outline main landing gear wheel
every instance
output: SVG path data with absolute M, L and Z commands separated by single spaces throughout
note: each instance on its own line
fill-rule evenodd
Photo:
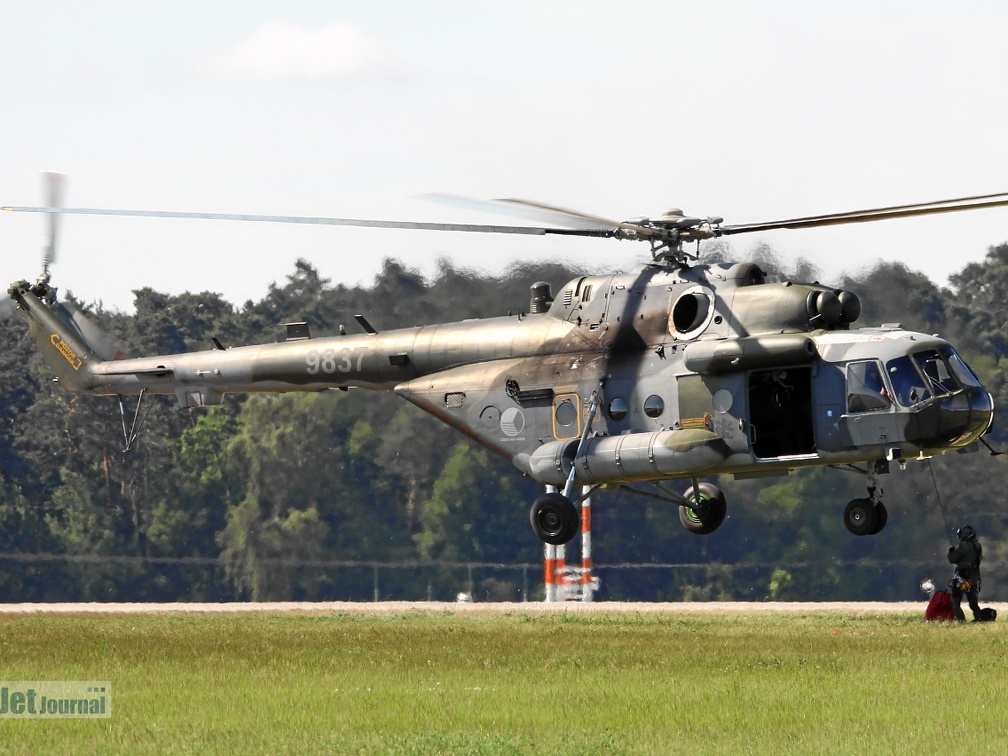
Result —
M 577 533 L 580 523 L 580 514 L 577 507 L 566 497 L 558 493 L 548 493 L 535 500 L 530 511 L 530 521 L 532 528 L 537 536 L 546 543 L 554 545 L 562 545 L 568 543 Z
M 844 512 L 844 524 L 850 532 L 857 536 L 874 535 L 879 533 L 886 525 L 888 518 L 888 514 L 884 504 L 880 502 L 876 504 L 869 498 L 851 500 L 847 505 Z
M 684 492 L 684 498 L 693 503 L 691 506 L 679 505 L 679 516 L 682 524 L 691 534 L 704 535 L 711 533 L 719 527 L 725 519 L 727 510 L 725 495 L 717 486 L 704 482 L 699 484 L 696 492 L 692 486 Z

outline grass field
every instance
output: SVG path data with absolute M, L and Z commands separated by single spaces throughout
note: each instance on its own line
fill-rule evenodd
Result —
M 510 614 L 409 613 L 393 616 L 323 614 L 188 614 L 68 616 L 0 615 L 0 677 L 6 680 L 111 680 L 112 718 L 89 720 L 0 720 L 0 743 L 6 753 L 501 753 L 918 753 L 962 748 L 972 753 L 1002 753 L 1008 738 L 1008 634 L 1001 623 L 959 626 L 929 625 L 917 614 L 740 613 L 540 614 L 517 612 Z

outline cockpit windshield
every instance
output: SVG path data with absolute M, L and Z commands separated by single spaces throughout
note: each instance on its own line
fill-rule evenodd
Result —
M 936 350 L 923 352 L 918 352 L 912 355 L 914 360 L 926 379 L 928 386 L 935 395 L 945 395 L 957 390 L 962 387 L 954 377 L 946 362 L 942 359 L 942 355 Z
M 983 386 L 967 365 L 950 345 L 934 349 L 925 350 L 891 360 L 885 365 L 895 393 L 896 400 L 903 406 L 910 407 L 936 396 L 945 396 L 960 390 L 965 387 L 979 388 Z
M 982 384 L 965 362 L 951 346 L 942 349 L 942 353 L 945 357 L 952 372 L 961 384 L 966 387 L 977 388 L 983 388 Z

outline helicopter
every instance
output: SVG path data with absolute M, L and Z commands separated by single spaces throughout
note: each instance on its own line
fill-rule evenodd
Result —
M 514 226 L 60 207 L 55 187 L 46 207 L 2 207 L 6 211 L 47 213 L 50 231 L 40 277 L 11 283 L 8 293 L 58 382 L 68 391 L 120 397 L 138 395 L 137 414 L 145 395 L 174 395 L 183 409 L 218 405 L 227 393 L 350 390 L 391 391 L 510 461 L 517 470 L 547 488 L 531 505 L 529 517 L 533 532 L 546 544 L 567 544 L 580 529 L 579 505 L 597 489 L 619 489 L 677 505 L 681 524 L 697 536 L 713 533 L 727 517 L 727 499 L 718 485 L 700 478 L 732 474 L 736 479 L 784 476 L 799 468 L 826 467 L 854 470 L 865 476 L 867 495 L 847 502 L 842 521 L 856 537 L 880 533 L 888 519 L 879 478 L 896 465 L 955 451 L 974 450 L 995 421 L 993 397 L 951 344 L 937 336 L 909 331 L 899 324 L 857 327 L 862 305 L 856 293 L 815 283 L 771 282 L 755 262 L 702 262 L 701 241 L 750 232 L 870 222 L 1008 205 L 1008 193 L 730 226 L 718 217 L 691 217 L 677 209 L 621 222 L 525 200 L 495 200 L 496 206 L 546 219 L 552 225 Z M 59 303 L 50 279 L 58 216 L 66 213 L 338 225 L 442 231 L 577 236 L 639 241 L 650 245 L 651 261 L 624 273 L 578 276 L 554 292 L 547 281 L 531 284 L 528 313 L 377 331 L 362 314 L 354 316 L 361 332 L 314 337 L 305 323 L 286 324 L 285 341 L 202 351 L 122 359 L 86 327 L 88 322 Z M 123 422 L 127 450 L 135 437 Z

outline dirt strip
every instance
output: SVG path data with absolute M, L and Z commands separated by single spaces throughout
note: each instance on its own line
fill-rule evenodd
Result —
M 380 615 L 410 613 L 449 613 L 468 614 L 491 613 L 697 613 L 710 612 L 747 613 L 761 612 L 882 613 L 924 613 L 926 601 L 916 602 L 697 602 L 663 603 L 623 602 L 492 603 L 416 602 L 397 601 L 368 603 L 360 602 L 252 602 L 218 603 L 27 603 L 0 605 L 0 615 L 19 614 L 139 614 L 162 613 L 311 613 Z M 1008 608 L 1006 603 L 983 604 L 994 607 L 1002 617 Z

